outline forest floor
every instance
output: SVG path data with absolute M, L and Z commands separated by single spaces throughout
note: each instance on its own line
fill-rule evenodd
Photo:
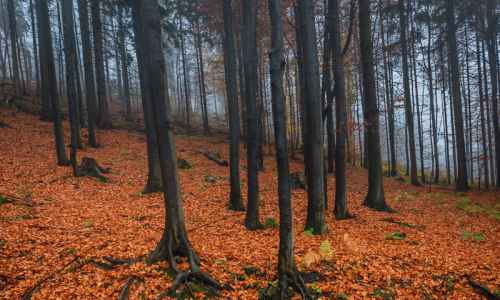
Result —
M 52 126 L 34 116 L 0 108 L 0 120 L 9 125 L 0 129 L 0 195 L 0 247 L 0 299 L 18 299 L 33 287 L 32 299 L 116 299 L 129 278 L 140 278 L 130 288 L 130 299 L 153 299 L 170 286 L 172 279 L 166 271 L 166 263 L 147 265 L 143 262 L 113 266 L 105 261 L 106 256 L 123 259 L 144 256 L 153 249 L 161 235 L 164 217 L 162 194 L 142 195 L 147 170 L 145 137 L 137 132 L 121 130 L 98 131 L 98 140 L 103 147 L 97 149 L 85 148 L 78 155 L 94 157 L 102 166 L 111 168 L 108 183 L 91 178 L 73 178 L 70 167 L 56 167 Z M 397 213 L 374 212 L 363 206 L 362 201 L 367 189 L 367 175 L 365 170 L 353 167 L 348 169 L 348 208 L 355 218 L 337 222 L 332 215 L 334 177 L 329 175 L 328 232 L 321 236 L 313 236 L 304 230 L 306 210 L 306 193 L 302 190 L 293 190 L 296 265 L 304 272 L 310 289 L 324 299 L 480 299 L 479 290 L 472 288 L 469 279 L 493 291 L 500 291 L 500 195 L 499 191 L 456 193 L 449 188 L 433 186 L 417 188 L 395 179 L 384 180 L 387 202 Z M 276 280 L 278 234 L 277 181 L 273 156 L 265 156 L 265 171 L 260 173 L 261 219 L 268 229 L 250 232 L 244 228 L 244 213 L 228 211 L 228 168 L 219 166 L 198 152 L 202 149 L 219 152 L 226 159 L 228 147 L 224 139 L 177 135 L 178 157 L 186 159 L 193 167 L 179 172 L 189 238 L 201 258 L 202 269 L 233 289 L 221 292 L 225 299 L 257 299 L 260 291 Z M 242 164 L 242 190 L 246 199 L 245 160 Z M 291 171 L 301 171 L 302 164 L 292 160 Z M 5 195 L 17 200 L 11 203 Z

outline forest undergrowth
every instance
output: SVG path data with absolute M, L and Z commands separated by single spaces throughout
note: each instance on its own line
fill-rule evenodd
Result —
M 162 194 L 143 195 L 141 191 L 146 180 L 147 164 L 145 136 L 138 132 L 119 130 L 99 131 L 100 149 L 86 148 L 79 152 L 79 159 L 87 156 L 95 158 L 103 167 L 111 169 L 106 182 L 90 177 L 73 178 L 70 168 L 55 166 L 52 123 L 42 122 L 35 116 L 2 109 L 0 119 L 6 126 L 0 127 L 0 299 L 30 299 L 108 299 L 128 296 L 132 299 L 154 299 L 172 284 L 166 263 L 147 265 L 143 260 L 154 247 L 162 232 L 164 211 Z M 293 190 L 294 223 L 297 265 L 312 293 L 323 299 L 482 299 L 487 289 L 496 298 L 500 290 L 500 196 L 499 191 L 456 193 L 451 188 L 438 186 L 415 187 L 395 179 L 386 178 L 384 182 L 387 201 L 395 213 L 375 212 L 361 205 L 367 190 L 367 172 L 359 167 L 350 167 L 347 172 L 348 206 L 354 218 L 337 222 L 333 215 L 334 176 L 328 176 L 327 234 L 316 236 L 304 230 L 307 203 L 305 190 Z M 195 250 L 200 254 L 202 267 L 226 287 L 219 297 L 234 299 L 257 299 L 267 286 L 276 284 L 278 229 L 277 179 L 274 156 L 265 156 L 265 170 L 260 173 L 261 220 L 266 226 L 264 230 L 248 231 L 244 225 L 244 213 L 227 210 L 229 192 L 228 167 L 218 165 L 203 155 L 203 150 L 220 153 L 222 159 L 228 159 L 228 146 L 225 138 L 178 135 L 176 139 L 179 158 L 189 162 L 179 172 L 188 233 Z M 190 285 L 186 296 L 210 297 L 201 287 Z M 246 200 L 246 162 L 242 160 L 242 191 Z M 291 172 L 303 171 L 301 161 L 292 160 Z M 69 141 L 69 129 L 65 123 L 66 134 Z

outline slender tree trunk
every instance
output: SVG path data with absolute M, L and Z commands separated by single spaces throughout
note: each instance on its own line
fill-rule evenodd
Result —
M 410 90 L 409 70 L 408 63 L 408 48 L 406 35 L 407 27 L 407 22 L 405 0 L 399 0 L 400 33 L 402 56 L 403 77 L 405 109 L 406 124 L 408 132 L 409 151 L 410 163 L 410 171 L 411 183 L 414 185 L 420 185 L 417 175 L 416 148 L 415 143 L 414 125 L 413 114 Z
M 189 129 L 191 126 L 191 94 L 190 73 L 187 65 L 185 49 L 185 44 L 184 37 L 182 34 L 180 43 L 181 45 L 181 51 L 182 61 L 184 85 L 185 99 L 185 103 L 186 125 Z M 180 21 L 180 30 L 182 33 L 182 18 Z
M 10 39 L 11 53 L 12 67 L 13 71 L 12 76 L 15 86 L 16 96 L 21 98 L 22 91 L 21 80 L 19 72 L 20 64 L 18 59 L 17 36 L 16 13 L 16 9 L 14 4 L 14 0 L 7 0 L 7 6 L 9 25 Z
M 256 19 L 257 9 L 255 0 L 243 0 L 243 23 L 241 44 L 243 52 L 243 58 L 245 81 L 245 96 L 247 112 L 247 150 L 248 202 L 245 223 L 247 229 L 252 230 L 258 229 L 262 227 L 259 218 L 259 195 L 258 172 L 259 167 L 258 156 L 258 136 L 259 124 L 257 106 L 257 68 L 258 64 L 257 57 L 256 30 Z
M 112 123 L 108 101 L 106 93 L 106 86 L 103 47 L 103 34 L 102 30 L 100 0 L 91 0 L 91 8 L 94 44 L 94 64 L 96 73 L 97 91 L 99 111 L 97 118 L 97 125 L 102 129 L 107 129 L 112 128 Z
M 90 34 L 88 12 L 88 4 L 87 0 L 78 0 L 80 25 L 80 29 L 82 42 L 83 61 L 85 74 L 85 91 L 87 108 L 88 130 L 88 142 L 90 146 L 95 148 L 98 146 L 97 142 L 95 129 L 96 125 L 96 116 L 97 112 L 96 103 L 96 96 L 94 80 L 94 73 L 93 62 L 92 47 L 90 38 Z
M 496 174 L 496 187 L 500 189 L 500 127 L 499 123 L 500 113 L 498 107 L 498 63 L 497 65 L 498 56 L 496 50 L 497 32 L 496 34 L 497 22 L 496 7 L 497 1 L 493 0 L 488 0 L 486 10 L 488 26 L 487 34 L 488 58 L 489 58 L 491 83 L 492 88 L 491 99 L 493 114 L 492 120 L 493 120 L 494 139 L 496 152 L 495 160 Z
M 280 216 L 280 238 L 278 260 L 278 299 L 283 300 L 288 299 L 289 295 L 289 287 L 293 287 L 297 291 L 303 294 L 305 293 L 305 287 L 297 272 L 294 260 L 293 225 L 290 184 L 289 181 L 289 169 L 288 154 L 286 134 L 287 134 L 285 113 L 286 114 L 285 98 L 283 90 L 283 74 L 284 70 L 283 47 L 283 30 L 280 12 L 281 12 L 280 0 L 269 0 L 269 9 L 271 18 L 272 34 L 272 48 L 270 54 L 270 65 L 272 100 L 277 164 L 278 170 L 278 192 Z
M 433 75 L 431 58 L 432 52 L 431 53 L 432 45 L 432 29 L 430 20 L 427 25 L 428 29 L 427 33 L 428 37 L 427 54 L 427 74 L 429 82 L 429 94 L 431 121 L 431 126 L 433 146 L 434 172 L 433 181 L 436 185 L 439 181 L 440 171 L 439 157 L 438 142 L 437 117 L 436 116 L 437 114 L 434 96 Z M 427 9 L 428 14 L 430 15 L 429 5 Z
M 77 78 L 76 74 L 77 70 L 76 49 L 74 26 L 73 7 L 73 0 L 63 0 L 62 3 L 63 30 L 64 34 L 64 46 L 65 50 L 66 72 L 67 90 L 71 136 L 70 160 L 73 170 L 73 175 L 78 177 L 79 173 L 77 167 L 77 147 L 80 139 L 79 134 L 79 121 L 77 115 L 77 89 L 76 82 Z
M 447 24 L 447 29 L 448 57 L 451 70 L 451 76 L 452 86 L 451 86 L 453 105 L 456 145 L 457 155 L 457 166 L 456 189 L 460 191 L 464 191 L 468 190 L 467 170 L 466 161 L 465 148 L 464 133 L 462 111 L 462 104 L 460 92 L 459 68 L 458 61 L 456 37 L 456 30 L 454 8 L 454 0 L 446 0 Z
M 129 73 L 129 69 L 128 54 L 126 44 L 126 36 L 127 30 L 124 23 L 123 18 L 126 10 L 122 7 L 119 13 L 118 18 L 118 27 L 119 50 L 121 58 L 121 66 L 123 86 L 123 94 L 125 102 L 126 110 L 126 120 L 132 120 L 132 114 L 130 94 Z
M 368 148 L 366 149 L 368 156 L 368 192 L 364 203 L 369 207 L 378 210 L 388 210 L 390 209 L 386 203 L 384 194 L 381 153 L 379 131 L 378 109 L 377 105 L 375 87 L 375 78 L 373 66 L 373 49 L 371 28 L 369 0 L 359 0 L 359 26 L 360 44 L 365 106 L 364 113 L 365 125 L 365 129 L 367 133 L 367 142 Z
M 304 106 L 306 118 L 306 129 L 307 141 L 305 146 L 309 148 L 306 154 L 309 157 L 305 160 L 306 166 L 307 185 L 308 191 L 308 206 L 306 222 L 306 229 L 312 229 L 314 234 L 322 234 L 325 229 L 325 216 L 324 167 L 323 140 L 322 120 L 319 67 L 317 52 L 316 33 L 314 21 L 314 17 L 313 2 L 305 0 L 298 0 L 298 11 L 300 15 L 301 23 L 298 29 L 301 31 L 303 76 L 304 88 Z
M 52 43 L 51 28 L 48 7 L 48 1 L 44 0 L 36 1 L 36 4 L 38 27 L 39 50 L 42 90 L 42 96 L 48 103 L 50 100 L 52 110 L 51 114 L 54 122 L 54 131 L 57 165 L 64 166 L 69 164 L 66 154 L 64 139 L 64 134 L 62 124 L 62 117 L 59 110 L 59 102 L 55 68 Z
M 240 121 L 237 90 L 237 69 L 236 56 L 235 39 L 233 31 L 233 14 L 231 4 L 231 0 L 224 0 L 223 4 L 224 6 L 224 61 L 226 89 L 229 115 L 230 137 L 230 189 L 229 209 L 239 211 L 245 210 L 241 197 L 240 176 L 239 172 L 240 152 Z
M 199 60 L 200 85 L 201 95 L 202 115 L 204 135 L 208 135 L 210 132 L 208 116 L 207 99 L 206 91 L 205 78 L 204 67 L 204 63 L 202 47 L 202 40 L 200 30 L 201 32 L 199 20 L 197 25 L 198 31 L 196 38 L 197 48 Z
M 481 55 L 480 40 L 479 33 L 476 33 L 476 60 L 478 75 L 478 85 L 479 95 L 480 113 L 481 135 L 483 152 L 482 159 L 484 171 L 484 184 L 486 189 L 488 189 L 490 185 L 489 174 L 489 158 L 487 144 L 488 142 L 485 123 L 485 110 L 484 105 L 485 99 L 483 91 L 482 74 L 483 73 L 481 65 Z
M 40 74 L 39 70 L 38 51 L 37 37 L 36 28 L 35 15 L 33 1 L 34 0 L 30 0 L 29 5 L 31 19 L 32 33 L 33 52 L 34 54 L 35 71 L 36 89 L 36 94 L 38 95 L 40 91 Z
M 335 166 L 335 207 L 334 212 L 337 219 L 345 219 L 350 217 L 347 207 L 346 176 L 346 146 L 347 124 L 345 83 L 344 64 L 341 47 L 340 10 L 338 0 L 329 0 L 328 8 L 332 15 L 332 22 L 331 26 L 332 40 L 333 69 L 335 81 L 336 115 L 337 130 L 336 133 Z

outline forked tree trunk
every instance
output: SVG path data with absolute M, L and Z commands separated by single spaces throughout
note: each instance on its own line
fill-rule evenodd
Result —
M 165 86 L 165 63 L 161 45 L 160 12 L 157 1 L 153 0 L 133 1 L 133 13 L 136 36 L 136 47 L 140 68 L 143 101 L 149 103 L 153 111 L 152 117 L 154 125 L 154 132 L 158 140 L 158 145 L 157 149 L 160 160 L 162 184 L 166 187 L 164 191 L 165 209 L 165 222 L 162 237 L 156 248 L 149 257 L 149 262 L 154 262 L 159 260 L 168 259 L 170 268 L 176 272 L 176 282 L 183 283 L 191 277 L 195 277 L 215 288 L 220 288 L 220 285 L 208 276 L 200 271 L 200 262 L 198 256 L 193 249 L 189 241 L 185 224 L 183 207 L 177 173 L 177 165 L 175 141 L 170 120 L 170 113 Z M 177 266 L 175 255 L 181 255 L 188 258 L 190 268 L 189 272 L 182 272 Z M 176 288 L 175 284 L 172 289 Z

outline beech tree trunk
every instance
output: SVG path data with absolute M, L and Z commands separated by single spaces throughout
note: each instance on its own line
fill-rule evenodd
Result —
M 364 119 L 367 142 L 368 170 L 368 193 L 365 199 L 364 204 L 373 209 L 380 210 L 390 210 L 385 200 L 383 185 L 383 179 L 379 129 L 378 110 L 375 87 L 375 78 L 374 71 L 372 35 L 371 31 L 370 12 L 370 0 L 359 0 L 359 26 L 360 46 L 362 70 L 364 98 Z
M 256 36 L 256 20 L 257 8 L 255 0 L 243 0 L 243 24 L 241 46 L 242 44 L 245 84 L 245 93 L 247 120 L 247 150 L 248 202 L 245 223 L 247 229 L 254 230 L 262 227 L 259 218 L 259 191 L 258 176 L 259 164 L 258 149 L 259 145 L 258 136 L 259 124 L 257 106 L 257 65 L 258 67 Z
M 66 154 L 64 139 L 64 134 L 62 124 L 62 117 L 60 111 L 55 66 L 54 61 L 50 21 L 47 0 L 36 1 L 38 28 L 39 50 L 42 90 L 41 96 L 42 94 L 43 101 L 50 102 L 52 110 L 51 113 L 54 125 L 54 131 L 57 165 L 64 166 L 69 164 Z
M 95 129 L 96 125 L 96 116 L 97 112 L 96 101 L 96 94 L 94 80 L 94 72 L 93 63 L 92 46 L 90 38 L 90 34 L 88 12 L 88 0 L 78 0 L 79 11 L 80 27 L 82 46 L 83 60 L 85 75 L 85 92 L 87 108 L 88 128 L 88 142 L 90 146 L 95 148 L 98 146 L 97 142 Z
M 455 0 L 446 0 L 446 12 L 448 55 L 448 59 L 451 71 L 451 87 L 453 106 L 456 147 L 457 156 L 456 175 L 456 189 L 460 191 L 464 191 L 468 190 L 467 170 L 465 150 L 464 132 L 462 112 L 462 104 L 460 90 L 460 80 L 457 50 L 456 35 L 456 29 L 454 7 Z
M 96 74 L 98 105 L 99 108 L 97 118 L 97 124 L 100 129 L 108 129 L 112 128 L 112 124 L 108 100 L 107 101 L 106 88 L 105 71 L 103 49 L 103 35 L 102 30 L 100 0 L 91 0 L 91 7 L 94 48 L 94 65 Z
M 240 176 L 239 172 L 240 152 L 240 118 L 238 106 L 237 83 L 237 70 L 235 40 L 233 29 L 233 14 L 231 4 L 231 0 L 223 0 L 224 32 L 224 59 L 225 79 L 229 118 L 230 134 L 230 190 L 229 209 L 239 211 L 245 210 L 241 197 Z

